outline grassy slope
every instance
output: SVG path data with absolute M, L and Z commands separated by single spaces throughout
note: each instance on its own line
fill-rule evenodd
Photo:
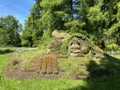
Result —
M 1 75 L 0 78 L 0 90 L 59 90 L 57 89 L 61 90 L 69 88 L 67 87 L 73 88 L 71 87 L 75 87 L 81 84 L 85 84 L 81 82 L 83 82 L 83 81 L 67 80 L 63 79 L 65 80 L 41 80 L 37 79 L 29 80 L 13 80 L 8 78 Z M 8 56 L 8 54 L 3 54 L 1 55 L 0 56 L 0 70 L 2 70 L 2 68 Z
M 8 54 L 0 54 L 0 71 L 1 71 L 4 64 L 8 56 Z
M 119 90 L 120 88 L 120 77 L 118 76 L 113 76 L 98 78 L 91 79 L 75 80 L 62 79 L 58 80 L 40 80 L 36 79 L 32 80 L 12 80 L 1 75 L 0 76 L 0 90 Z M 6 59 L 8 55 L 9 54 L 3 54 L 5 55 L 0 55 L 0 71 L 2 68 L 3 64 L 4 64 Z

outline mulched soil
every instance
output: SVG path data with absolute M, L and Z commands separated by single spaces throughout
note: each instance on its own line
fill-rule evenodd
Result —
M 27 72 L 20 70 L 7 70 L 3 69 L 3 75 L 4 75 L 12 79 L 16 79 L 20 80 L 27 79 L 32 79 L 36 78 L 43 79 L 58 79 L 63 77 L 64 76 L 64 72 L 60 71 L 59 70 L 59 74 L 38 74 L 34 72 Z

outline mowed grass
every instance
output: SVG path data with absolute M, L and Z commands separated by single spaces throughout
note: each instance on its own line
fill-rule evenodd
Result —
M 0 54 L 0 70 L 1 72 L 2 68 L 6 61 L 8 57 L 8 54 Z
M 74 80 L 66 79 L 50 80 L 46 80 L 42 79 L 42 80 L 35 78 L 37 79 L 27 80 L 14 80 L 6 77 L 2 75 L 2 73 L 0 72 L 0 90 L 120 90 L 120 76 L 118 75 L 111 76 L 107 77 L 104 77 L 89 79 Z M 2 68 L 6 61 L 8 57 L 8 54 L 3 54 L 1 55 L 0 56 L 0 70 L 1 72 L 2 70 Z M 119 55 L 118 58 L 120 59 Z

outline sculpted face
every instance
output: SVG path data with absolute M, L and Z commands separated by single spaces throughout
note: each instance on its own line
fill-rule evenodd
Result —
M 83 38 L 74 37 L 69 44 L 68 48 L 68 52 L 70 55 L 71 56 L 75 57 L 79 57 L 83 56 L 89 52 L 89 46 L 87 41 L 82 39 Z

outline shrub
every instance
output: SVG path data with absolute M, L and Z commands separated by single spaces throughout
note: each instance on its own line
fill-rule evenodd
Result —
M 8 70 L 14 70 L 20 67 L 17 66 L 20 65 L 21 60 L 19 56 L 20 55 L 18 55 L 14 53 L 15 54 L 10 55 L 6 64 L 5 68 Z
M 0 50 L 0 54 L 10 53 L 14 51 L 10 49 L 6 49 L 4 50 Z
M 45 31 L 43 35 L 39 41 L 38 47 L 41 49 L 46 49 L 48 45 L 52 38 L 51 35 L 51 31 L 49 30 L 45 30 Z
M 115 51 L 119 50 L 119 46 L 117 44 L 113 43 L 110 43 L 112 44 L 108 44 L 106 47 L 106 50 L 110 51 L 114 50 Z
M 119 70 L 120 72 L 120 63 L 119 59 L 109 56 L 106 57 L 98 59 L 100 60 L 97 59 L 98 63 L 95 61 L 94 60 L 90 60 L 89 64 L 87 66 L 88 68 L 87 69 L 89 72 L 89 77 L 95 77 L 106 76 L 119 74 L 118 75 L 120 74 Z
M 65 72 L 65 77 L 68 78 L 77 79 L 83 77 L 87 77 L 88 75 L 87 67 L 86 66 L 89 62 L 89 60 L 85 57 L 80 58 L 76 57 L 78 58 L 71 58 L 73 57 L 65 59 L 60 59 L 58 60 L 59 64 L 59 69 Z
M 61 47 L 61 54 L 66 55 L 68 54 L 68 45 L 70 40 L 65 40 L 67 41 L 64 41 Z

